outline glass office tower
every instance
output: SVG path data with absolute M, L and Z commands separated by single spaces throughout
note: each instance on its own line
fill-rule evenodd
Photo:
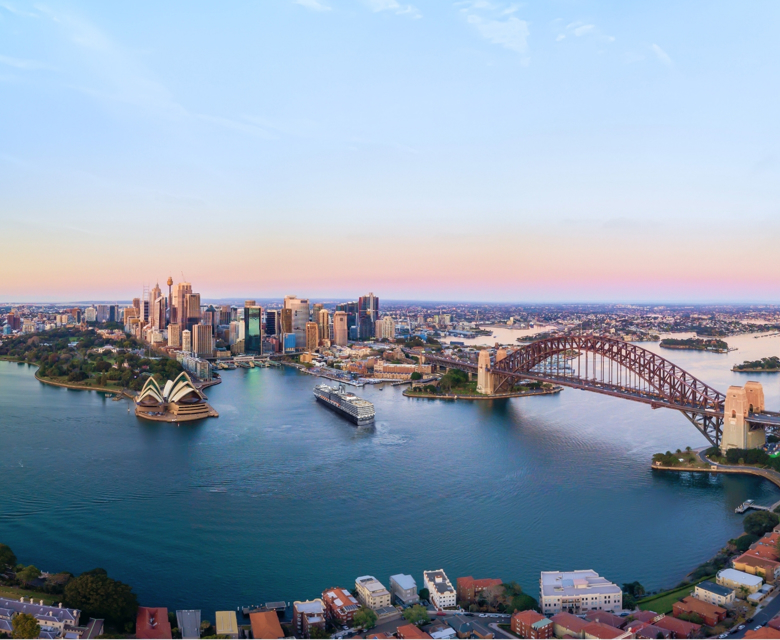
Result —
M 262 317 L 262 307 L 258 306 L 248 306 L 244 308 L 244 325 L 245 353 L 262 354 L 262 338 L 263 334 Z

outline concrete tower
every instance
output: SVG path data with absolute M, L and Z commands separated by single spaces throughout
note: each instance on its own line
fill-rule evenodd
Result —
M 763 389 L 761 383 L 750 381 L 744 387 L 730 386 L 726 394 L 726 399 L 724 405 L 724 419 L 721 443 L 721 450 L 724 452 L 732 448 L 745 449 L 756 448 L 766 443 L 764 428 L 751 428 L 747 420 L 750 414 L 764 411 L 764 400 Z

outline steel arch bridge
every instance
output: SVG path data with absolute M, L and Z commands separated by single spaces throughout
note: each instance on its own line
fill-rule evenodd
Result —
M 495 377 L 495 392 L 499 393 L 521 379 L 551 383 L 627 399 L 648 404 L 653 408 L 668 408 L 678 410 L 714 445 L 720 446 L 723 426 L 725 395 L 664 358 L 638 345 L 607 337 L 592 335 L 567 335 L 539 340 L 513 351 L 497 362 L 493 362 L 486 371 Z M 473 373 L 479 372 L 475 363 L 425 354 L 425 361 L 447 368 L 456 368 Z

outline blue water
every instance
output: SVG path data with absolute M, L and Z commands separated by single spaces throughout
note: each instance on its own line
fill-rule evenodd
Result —
M 38 383 L 27 365 L 0 362 L 0 542 L 9 543 L 21 560 L 45 570 L 81 572 L 98 566 L 134 587 L 143 605 L 211 611 L 267 601 L 311 598 L 332 586 L 351 587 L 357 575 L 372 574 L 385 582 L 395 572 L 411 573 L 421 584 L 423 569 L 444 568 L 453 579 L 462 574 L 516 580 L 535 596 L 540 570 L 594 569 L 617 583 L 638 580 L 651 590 L 675 583 L 742 530 L 734 507 L 749 497 L 765 504 L 780 499 L 780 490 L 757 478 L 651 472 L 649 465 L 653 452 L 707 443 L 679 413 L 571 389 L 555 396 L 472 403 L 406 399 L 398 387 L 358 391 L 376 404 L 378 420 L 374 430 L 360 430 L 315 402 L 311 392 L 318 379 L 285 368 L 225 371 L 222 384 L 207 391 L 221 417 L 182 427 L 139 421 L 124 402 L 107 401 L 101 394 L 55 388 Z M 778 339 L 753 340 L 750 336 L 736 339 L 741 351 L 725 355 L 678 351 L 660 351 L 721 390 L 752 377 L 730 373 L 731 363 L 777 352 Z M 770 407 L 780 408 L 779 377 L 761 376 Z

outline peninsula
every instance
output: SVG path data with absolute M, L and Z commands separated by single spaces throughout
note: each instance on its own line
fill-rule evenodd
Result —
M 666 338 L 660 341 L 661 348 L 705 351 L 709 351 L 719 353 L 726 353 L 729 349 L 728 343 L 722 340 L 716 339 L 706 339 L 696 338 L 678 339 Z

